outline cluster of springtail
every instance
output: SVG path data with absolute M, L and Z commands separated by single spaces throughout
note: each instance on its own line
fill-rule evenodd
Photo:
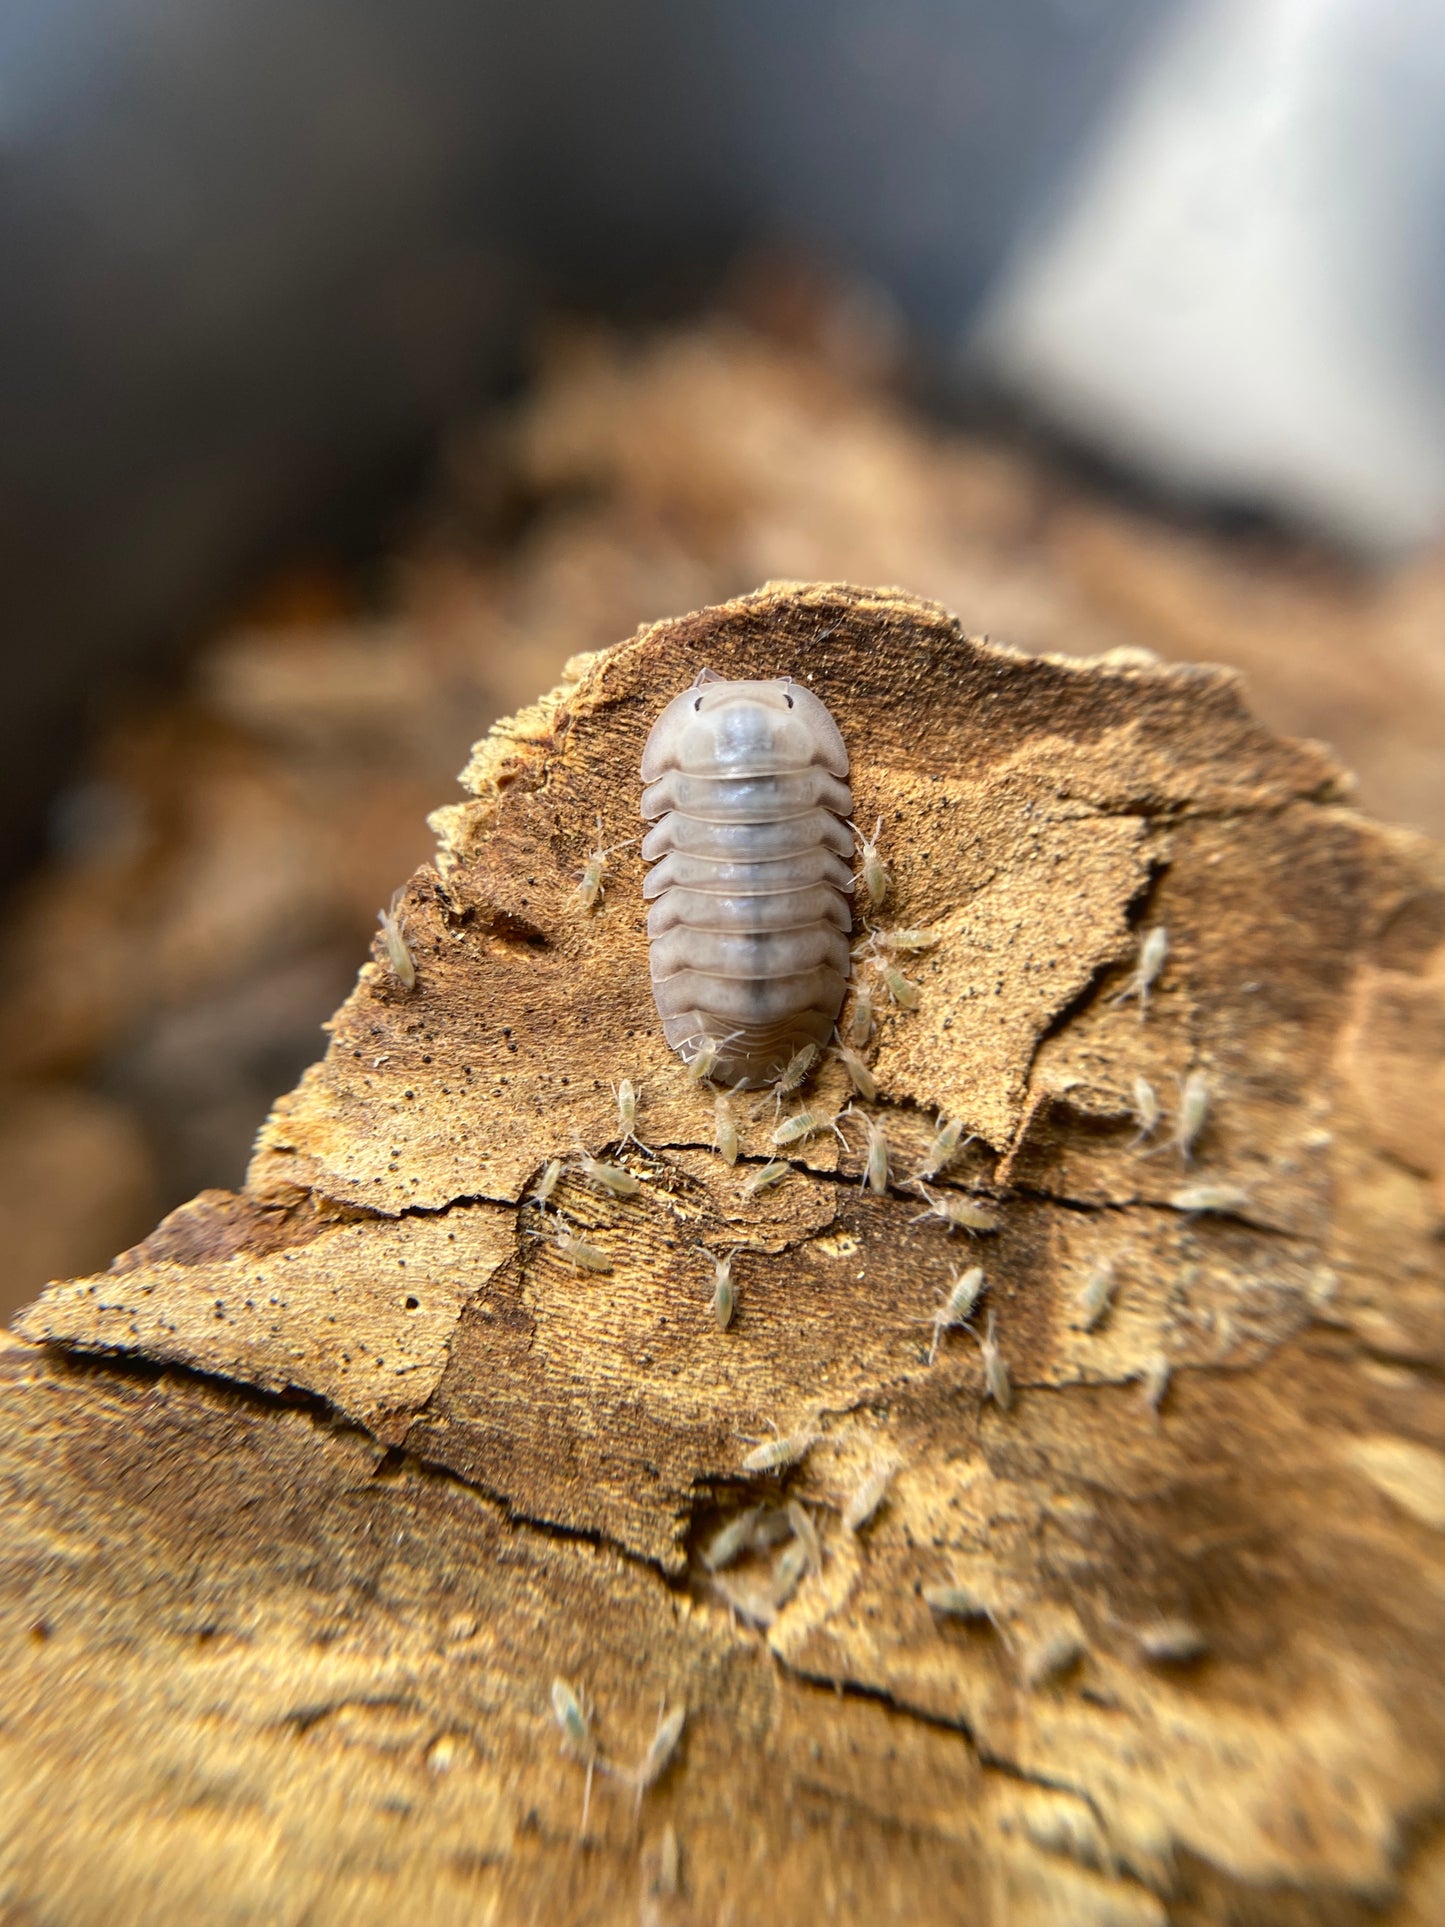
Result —
M 961 1120 L 941 1117 L 917 1167 L 907 1178 L 899 1178 L 883 1123 L 859 1106 L 877 1102 L 879 1086 L 865 1055 L 876 1026 L 875 990 L 905 1011 L 918 1008 L 918 988 L 902 975 L 895 959 L 934 948 L 939 938 L 927 930 L 887 930 L 870 924 L 855 952 L 852 1004 L 827 1053 L 843 1066 L 854 1098 L 836 1118 L 803 1103 L 788 1109 L 818 1068 L 823 1052 L 812 1040 L 800 1044 L 756 1101 L 750 1117 L 755 1118 L 770 1104 L 775 1118 L 768 1138 L 773 1155 L 749 1171 L 738 1192 L 745 1203 L 784 1182 L 794 1171 L 788 1158 L 814 1137 L 829 1131 L 861 1158 L 861 1185 L 880 1199 L 899 1187 L 915 1190 L 924 1206 L 914 1221 L 933 1220 L 952 1231 L 983 1237 L 1000 1229 L 999 1211 L 989 1200 L 938 1188 L 937 1182 L 968 1142 Z M 600 1196 L 626 1200 L 642 1193 L 645 1181 L 622 1163 L 595 1156 L 579 1143 L 571 1160 L 551 1158 L 524 1200 L 541 1212 L 542 1235 L 572 1268 L 604 1276 L 615 1268 L 607 1252 L 569 1224 L 553 1198 L 565 1173 L 572 1173 Z M 713 1077 L 731 1039 L 703 1038 L 685 1065 L 690 1082 L 713 1090 L 713 1149 L 731 1167 L 740 1159 L 739 1091 L 714 1088 Z M 701 1248 L 710 1283 L 710 1307 L 719 1332 L 731 1328 L 740 1299 L 734 1265 L 741 1245 L 723 1253 Z M 881 818 L 871 838 L 858 831 L 860 866 L 854 881 L 867 916 L 875 916 L 891 890 L 891 874 L 878 848 Z M 943 1330 L 968 1325 L 973 1302 L 982 1287 L 982 1272 L 966 1272 L 967 1290 L 955 1278 L 945 1306 L 928 1321 L 934 1328 L 931 1364 Z M 977 1333 L 986 1393 L 1005 1411 L 1012 1400 L 1009 1374 L 998 1347 L 991 1310 L 986 1329 Z M 637 1126 L 640 1092 L 625 1078 L 614 1088 L 619 1122 L 618 1152 L 629 1144 L 646 1151 Z M 583 908 L 590 913 L 603 899 L 607 856 L 599 838 L 577 885 Z M 855 1126 L 859 1137 L 855 1148 L 845 1127 Z
M 1195 1147 L 1209 1120 L 1214 1093 L 1203 1071 L 1193 1070 L 1180 1083 L 1178 1100 L 1168 1137 L 1143 1155 L 1174 1151 L 1186 1167 L 1192 1163 Z M 1170 942 L 1166 926 L 1156 924 L 1144 932 L 1130 979 L 1114 998 L 1114 1002 L 1135 1001 L 1141 1024 L 1147 1019 L 1150 996 L 1170 954 Z M 1202 1180 L 1185 1183 L 1169 1194 L 1170 1207 L 1186 1214 L 1233 1213 L 1248 1207 L 1249 1193 L 1237 1185 Z M 1137 1130 L 1132 1149 L 1152 1141 L 1165 1115 L 1158 1095 L 1148 1080 L 1140 1074 L 1133 1079 L 1131 1098 Z

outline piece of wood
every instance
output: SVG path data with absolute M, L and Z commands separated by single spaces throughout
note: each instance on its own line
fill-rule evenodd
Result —
M 1120 660 L 1031 659 L 963 637 L 951 617 L 899 593 L 785 586 L 641 632 L 486 739 L 400 907 L 418 981 L 408 992 L 378 951 L 335 1021 L 327 1056 L 273 1112 L 242 1195 L 206 1193 L 98 1277 L 50 1287 L 0 1354 L 3 1479 L 0 1903 L 17 1922 L 340 1921 L 1161 1923 L 1435 1921 L 1445 1883 L 1445 1393 L 1445 1148 L 1445 859 L 1432 845 L 1355 815 L 1330 756 L 1253 723 L 1231 673 Z M 769 1154 L 774 1104 L 737 1100 L 744 1158 L 732 1169 L 713 1151 L 714 1102 L 664 1046 L 651 1002 L 637 846 L 616 849 L 594 912 L 576 890 L 587 851 L 637 836 L 638 751 L 656 710 L 706 663 L 727 676 L 793 673 L 823 696 L 849 742 L 860 825 L 878 818 L 895 887 L 878 920 L 939 938 L 905 963 L 919 1009 L 880 1004 L 872 1062 L 894 1181 L 885 1198 L 862 1189 L 858 1119 L 789 1149 L 790 1176 L 753 1200 L 743 1184 Z M 933 1194 L 996 1208 L 996 1233 L 949 1232 L 908 1185 L 942 1115 L 967 1139 Z M 545 1210 L 524 1200 L 551 1160 L 581 1147 L 627 1166 L 641 1191 L 616 1200 L 568 1168 Z M 599 1757 L 584 1831 L 584 1760 L 563 1746 L 550 1695 L 559 1676 L 583 1699 Z M 716 1574 L 702 1558 L 718 1529 L 752 1505 L 784 1535 Z M 973 1328 L 932 1329 L 950 1278 L 977 1263 L 987 1276 Z M 664 1709 L 687 1709 L 677 1753 L 646 1790 L 632 1784 Z M 1187 1164 L 1169 1134 L 1187 1076 L 1207 1079 L 1209 1108 Z M 1145 930 L 1163 925 L 1170 951 L 1143 1013 L 1128 988 Z M 743 1460 L 775 1432 L 810 1441 L 790 1470 L 750 1475 Z M 736 1318 L 717 1329 L 711 1256 L 735 1248 Z M 876 1464 L 894 1473 L 873 1517 L 848 1531 L 848 1501 Z M 987 1398 L 981 1340 L 990 1314 L 1013 1397 Z M 641 1149 L 623 1146 L 612 1084 L 639 1084 Z M 849 1101 L 846 1073 L 828 1061 L 808 1096 L 831 1117 Z M 1137 1078 L 1162 1102 L 1160 1130 L 1140 1143 Z M 611 1268 L 569 1262 L 560 1228 Z M 1105 1267 L 1113 1285 L 1101 1312 L 1084 1295 Z

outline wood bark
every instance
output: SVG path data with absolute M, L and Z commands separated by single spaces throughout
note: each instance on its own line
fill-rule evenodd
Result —
M 565 684 L 481 743 L 402 906 L 416 988 L 375 955 L 335 1019 L 326 1056 L 274 1110 L 241 1194 L 204 1193 L 99 1276 L 51 1286 L 0 1349 L 2 1474 L 0 1910 L 14 1922 L 592 1922 L 1423 1923 L 1444 1919 L 1445 1351 L 1445 857 L 1430 843 L 1361 818 L 1330 755 L 1257 725 L 1229 671 L 1161 666 L 1132 651 L 1088 661 L 1017 656 L 899 593 L 786 585 L 652 629 L 570 667 Z M 863 1189 L 857 1117 L 790 1150 L 787 1180 L 750 1200 L 743 1186 L 769 1154 L 774 1105 L 738 1105 L 744 1157 L 733 1169 L 713 1150 L 714 1100 L 664 1047 L 649 993 L 635 768 L 651 718 L 704 663 L 725 674 L 806 677 L 843 727 L 858 809 L 894 874 L 880 925 L 928 929 L 937 945 L 904 961 L 918 1009 L 880 1002 L 871 1058 L 894 1180 L 885 1197 Z M 817 1523 L 823 1559 L 763 1628 L 732 1611 L 701 1553 L 738 1511 L 795 1499 Z M 968 1136 L 935 1195 L 997 1204 L 996 1233 L 950 1232 L 906 1185 L 943 1116 Z M 558 1732 L 550 1692 L 560 1676 L 586 1705 L 600 1760 L 583 1829 L 584 1763 Z M 644 1756 L 662 1706 L 687 1709 L 678 1753 L 641 1796 L 621 1773 Z M 953 1276 L 976 1263 L 987 1277 L 975 1325 L 935 1334 L 930 1321 Z M 1169 1138 L 1191 1073 L 1207 1081 L 1209 1111 L 1188 1158 Z M 812 1442 L 781 1476 L 748 1475 L 743 1459 L 775 1431 Z M 641 1179 L 636 1197 L 599 1194 L 574 1164 L 579 1145 Z M 850 1532 L 848 1499 L 878 1462 L 895 1469 L 875 1517 Z M 737 1316 L 714 1322 L 711 1255 L 736 1248 Z M 1126 995 L 1154 926 L 1170 946 L 1146 1006 Z M 1013 1399 L 988 1398 L 979 1339 L 991 1312 Z M 850 1101 L 846 1073 L 830 1059 L 807 1096 L 830 1119 Z M 621 1146 L 614 1083 L 638 1084 L 643 1148 Z M 746 1600 L 773 1582 L 775 1547 L 723 1577 Z M 601 829 L 607 890 L 589 914 L 576 885 Z M 553 1157 L 570 1161 L 546 1212 L 524 1200 Z M 606 1273 L 569 1263 L 560 1227 L 605 1255 Z M 924 1590 L 965 1589 L 980 1611 L 940 1615 Z M 1082 1295 L 1107 1269 L 1114 1295 L 1095 1323 Z M 1141 1142 L 1141 1078 L 1165 1115 Z

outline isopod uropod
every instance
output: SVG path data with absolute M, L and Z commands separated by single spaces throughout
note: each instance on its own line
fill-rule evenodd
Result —
M 792 680 L 729 681 L 704 670 L 692 687 L 667 705 L 650 732 L 642 760 L 642 815 L 652 824 L 641 850 L 652 868 L 646 881 L 653 989 L 667 1042 L 687 1060 L 716 1051 L 712 1076 L 753 1089 L 770 1084 L 803 1046 L 824 1047 L 838 1018 L 850 969 L 852 812 L 847 753 L 836 724 L 819 698 Z

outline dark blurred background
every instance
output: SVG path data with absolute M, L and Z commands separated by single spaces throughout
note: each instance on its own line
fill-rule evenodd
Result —
M 95 1267 L 200 1185 L 237 1183 L 265 1106 L 322 1047 L 319 1024 L 352 982 L 379 905 L 429 848 L 425 811 L 449 799 L 470 739 L 554 679 L 568 655 L 775 575 L 899 582 L 1022 647 L 1086 653 L 1118 646 L 1238 662 L 1270 722 L 1337 741 L 1373 810 L 1441 833 L 1445 799 L 1445 6 L 1438 0 L 818 0 L 685 9 L 654 0 L 468 0 L 12 0 L 0 13 L 0 636 L 9 682 L 0 718 L 0 847 L 7 969 L 0 991 L 0 1312 L 52 1277 Z

